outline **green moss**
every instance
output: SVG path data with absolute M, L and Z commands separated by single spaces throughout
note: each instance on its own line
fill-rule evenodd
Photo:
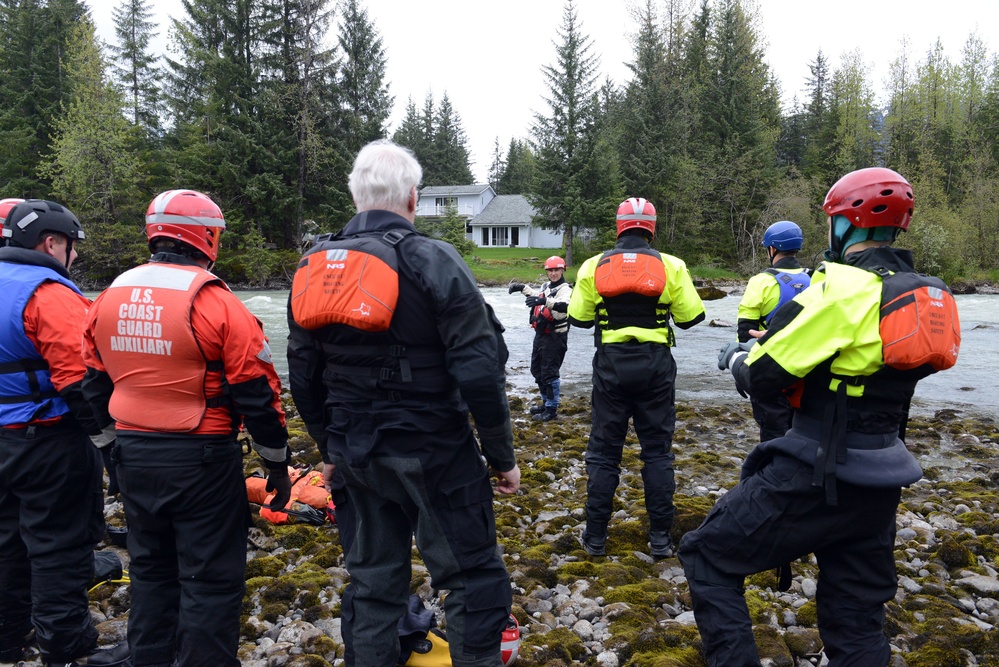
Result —
M 288 611 L 289 607 L 288 605 L 276 602 L 274 602 L 263 605 L 259 614 L 259 619 L 274 622 Z
M 806 627 L 817 627 L 817 606 L 815 600 L 809 600 L 795 611 L 799 626 Z
M 753 631 L 761 661 L 768 662 L 775 667 L 794 667 L 795 661 L 777 628 L 769 625 L 754 626 Z
M 746 591 L 745 597 L 750 616 L 754 624 L 757 623 L 765 624 L 769 622 L 773 609 L 773 604 L 768 594 L 764 591 L 750 589 Z
M 247 562 L 245 578 L 248 580 L 258 577 L 275 577 L 279 575 L 287 564 L 284 560 L 274 556 L 266 556 L 253 559 Z
M 977 564 L 977 560 L 974 555 L 968 547 L 958 541 L 948 534 L 944 538 L 936 551 L 936 556 L 950 568 L 958 568 L 965 567 Z
M 925 646 L 918 650 L 903 654 L 907 667 L 964 667 L 966 663 L 965 657 L 957 647 Z
M 549 664 L 557 660 L 568 662 L 583 660 L 586 654 L 586 648 L 580 637 L 567 628 L 558 627 L 545 634 L 530 634 L 522 642 L 522 646 L 534 647 L 533 659 L 538 660 L 540 664 Z
M 606 591 L 604 595 L 605 603 L 624 602 L 634 607 L 644 606 L 649 607 L 659 607 L 665 604 L 672 604 L 675 600 L 672 591 L 672 585 L 661 579 L 647 579 L 638 583 L 625 585 Z
M 275 537 L 279 544 L 287 549 L 300 549 L 315 541 L 317 534 L 317 530 L 315 527 L 306 525 L 283 525 L 275 527 Z

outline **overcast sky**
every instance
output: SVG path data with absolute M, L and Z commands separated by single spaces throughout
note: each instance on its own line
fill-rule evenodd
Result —
M 390 134 L 399 124 L 410 96 L 420 108 L 429 90 L 438 102 L 446 91 L 467 133 L 476 180 L 485 181 L 496 137 L 504 153 L 512 137 L 528 138 L 534 112 L 545 111 L 545 85 L 540 68 L 554 63 L 556 32 L 562 21 L 564 0 L 506 0 L 502 4 L 471 0 L 362 0 L 383 40 L 387 58 L 387 80 L 396 105 L 390 120 Z M 756 0 L 757 21 L 766 46 L 767 61 L 781 84 L 786 105 L 802 92 L 810 63 L 821 48 L 835 70 L 841 55 L 859 48 L 870 69 L 875 91 L 881 88 L 891 62 L 900 53 L 903 36 L 908 39 L 910 56 L 920 62 L 939 37 L 951 62 L 959 62 L 966 40 L 975 32 L 995 54 L 999 39 L 987 32 L 999 23 L 999 0 L 831 0 L 813 3 L 800 0 Z M 622 84 L 629 76 L 625 63 L 633 60 L 634 25 L 629 10 L 635 0 L 575 0 L 583 33 L 591 37 L 593 52 L 600 58 L 602 76 Z M 100 37 L 106 41 L 115 41 L 112 10 L 122 0 L 89 0 Z M 165 48 L 170 16 L 181 17 L 181 0 L 154 0 L 154 10 L 162 28 L 156 47 Z

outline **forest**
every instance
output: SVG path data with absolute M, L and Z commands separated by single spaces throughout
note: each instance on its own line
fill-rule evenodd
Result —
M 629 80 L 617 83 L 601 76 L 598 49 L 583 29 L 572 0 L 565 0 L 560 24 L 550 27 L 556 57 L 541 67 L 550 92 L 532 124 L 505 146 L 496 138 L 487 178 L 499 194 L 524 194 L 538 211 L 537 223 L 564 233 L 566 258 L 571 266 L 613 241 L 615 207 L 626 196 L 645 196 L 658 207 L 657 246 L 694 264 L 751 273 L 760 265 L 762 231 L 775 220 L 793 219 L 806 231 L 805 264 L 815 264 L 826 244 L 826 221 L 819 207 L 831 183 L 854 168 L 888 166 L 909 178 L 916 195 L 915 222 L 899 242 L 914 252 L 919 270 L 951 278 L 999 280 L 999 59 L 974 32 L 953 57 L 941 45 L 901 45 L 885 84 L 872 82 L 860 52 L 847 53 L 835 64 L 821 51 L 807 57 L 810 74 L 793 104 L 782 105 L 779 85 L 768 65 L 751 5 L 740 0 L 642 0 L 634 11 L 634 45 Z M 205 191 L 223 208 L 228 228 L 215 272 L 239 286 L 270 286 L 286 278 L 300 255 L 303 234 L 338 230 L 353 214 L 346 178 L 357 150 L 372 139 L 388 137 L 412 149 L 425 169 L 423 186 L 470 183 L 468 137 L 447 94 L 403 101 L 390 96 L 381 33 L 360 0 L 182 0 L 184 13 L 167 27 L 152 22 L 152 0 L 120 0 L 114 10 L 116 41 L 104 45 L 82 0 L 0 0 L 0 197 L 47 198 L 62 202 L 79 217 L 88 235 L 77 273 L 83 286 L 98 288 L 146 257 L 142 214 L 156 192 L 179 187 Z M 165 56 L 152 52 L 151 41 L 165 29 L 169 45 Z M 406 105 L 398 128 L 387 127 L 394 104 Z

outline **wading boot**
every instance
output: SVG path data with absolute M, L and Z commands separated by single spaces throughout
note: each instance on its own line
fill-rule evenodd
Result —
M 23 637 L 17 645 L 0 649 L 0 662 L 7 663 L 15 663 L 22 659 L 25 648 L 35 641 L 35 633 L 34 629 L 30 629 Z
M 543 404 L 536 406 L 532 406 L 528 412 L 532 415 L 538 415 L 546 412 L 547 408 Z
M 557 408 L 548 406 L 543 412 L 533 415 L 532 419 L 541 421 L 545 422 L 553 420 L 557 417 Z
M 606 526 L 599 527 L 595 526 L 591 527 L 587 526 L 580 539 L 580 542 L 587 554 L 591 556 L 602 556 L 606 555 L 606 551 L 605 547 L 607 536 L 607 531 Z
M 674 544 L 668 531 L 652 531 L 650 534 L 650 553 L 656 560 L 661 559 L 668 558 L 674 555 Z
M 82 667 L 86 666 L 117 667 L 123 665 L 129 657 L 130 653 L 127 642 L 121 642 L 111 647 L 102 649 L 96 649 L 88 654 L 74 659 L 72 662 L 60 662 L 46 661 L 47 667 Z

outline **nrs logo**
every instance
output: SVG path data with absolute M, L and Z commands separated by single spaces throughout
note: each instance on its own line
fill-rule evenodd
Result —
M 327 263 L 326 268 L 329 269 L 344 269 L 345 267 L 345 263 Z

